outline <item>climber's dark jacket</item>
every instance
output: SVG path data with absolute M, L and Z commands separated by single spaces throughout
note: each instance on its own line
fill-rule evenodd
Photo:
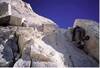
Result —
M 88 40 L 89 38 L 89 36 L 86 36 L 86 32 L 85 29 L 81 28 L 83 27 L 75 26 L 77 27 L 73 28 L 72 35 L 72 41 L 76 41 L 77 43 L 78 44 L 83 47 L 80 48 L 83 48 L 84 44 L 84 40 Z
M 72 32 L 72 41 L 76 41 L 76 38 L 78 38 L 79 40 L 83 40 L 85 36 L 86 33 L 85 33 L 85 30 L 83 28 L 81 28 L 82 27 L 77 26 L 73 29 L 73 32 Z M 76 37 L 77 36 L 77 37 Z

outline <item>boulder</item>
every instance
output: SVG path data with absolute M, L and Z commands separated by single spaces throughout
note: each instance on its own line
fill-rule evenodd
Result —
M 97 22 L 91 20 L 81 19 L 76 19 L 74 25 L 74 27 L 77 25 L 85 29 L 86 33 L 86 35 L 87 35 L 91 38 L 89 40 L 85 42 L 86 45 L 84 49 L 88 54 L 97 60 L 99 60 L 99 26 Z
M 34 24 L 38 25 L 47 24 L 51 24 L 56 25 L 53 21 L 44 17 L 40 16 L 33 11 L 30 5 L 31 4 L 26 3 L 21 0 L 1 0 L 0 3 L 0 10 L 1 8 L 0 13 L 0 21 L 2 21 L 4 22 L 0 22 L 0 24 L 5 22 L 6 23 L 10 24 L 8 25 L 19 26 L 23 26 L 21 25 L 26 26 L 34 27 Z M 6 19 L 5 18 L 7 17 L 10 16 L 10 19 L 7 18 L 7 19 L 8 22 L 5 21 Z
M 11 15 L 11 5 L 9 3 L 0 1 L 0 18 L 3 17 L 10 15 Z
M 0 25 L 6 25 L 4 26 L 10 25 L 17 26 L 21 26 L 25 19 L 26 18 L 23 18 L 11 15 L 12 13 L 11 8 L 11 4 L 6 2 L 0 2 L 0 7 L 1 5 L 0 10 L 1 8 L 0 13 Z
M 23 22 L 24 22 L 25 18 L 18 17 L 14 16 L 10 16 L 9 25 L 16 26 L 22 26 Z

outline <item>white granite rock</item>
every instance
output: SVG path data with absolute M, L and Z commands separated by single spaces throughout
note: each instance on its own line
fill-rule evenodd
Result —
M 44 62 L 46 61 L 42 62 L 44 61 L 40 62 L 42 61 L 36 61 L 38 62 L 34 61 L 32 63 L 32 67 L 55 67 L 60 66 L 55 63 L 51 62 Z
M 77 25 L 85 29 L 86 30 L 86 34 L 91 37 L 90 38 L 88 41 L 87 40 L 85 44 L 86 44 L 85 48 L 84 48 L 87 53 L 89 53 L 89 55 L 90 55 L 96 59 L 99 60 L 99 26 L 97 22 L 91 20 L 81 19 L 76 19 L 74 25 L 74 27 Z
M 11 15 L 11 5 L 9 3 L 5 2 L 0 2 L 0 18 L 3 17 L 10 15 Z
M 16 54 L 18 50 L 17 43 L 15 39 L 14 33 L 15 32 L 10 29 L 5 27 L 3 27 L 1 28 L 0 26 L 0 66 L 12 66 L 14 61 L 14 59 L 17 55 Z
M 31 55 L 31 58 L 37 61 L 47 61 L 45 62 L 49 61 L 47 62 L 51 61 L 55 63 L 59 63 L 56 65 L 60 66 L 64 66 L 63 59 L 63 55 L 62 54 L 58 52 L 49 45 L 44 42 L 43 41 L 41 37 L 43 36 L 41 32 L 38 32 L 33 29 L 34 28 L 29 27 L 25 28 L 25 27 L 20 28 L 22 27 L 18 28 L 18 30 L 16 32 L 17 37 L 19 38 L 18 41 L 21 53 L 22 55 L 24 51 L 22 50 L 28 46 L 32 47 L 31 48 L 31 53 L 30 51 Z
M 48 19 L 37 14 L 33 11 L 30 5 L 30 4 L 24 2 L 20 0 L 8 0 L 10 1 L 5 0 L 1 0 L 0 3 L 1 7 L 0 8 L 3 10 L 0 10 L 0 18 L 8 16 L 11 16 L 10 20 L 8 21 L 10 21 L 10 25 L 14 25 L 19 26 L 25 24 L 25 26 L 29 26 L 33 27 L 36 23 L 36 25 L 49 24 L 56 25 L 52 20 Z M 15 20 L 17 22 L 12 22 Z M 19 23 L 21 24 L 18 24 Z
M 76 47 L 76 44 L 74 44 L 71 42 L 71 38 L 72 36 L 70 31 L 72 30 L 68 29 L 64 29 L 60 28 L 51 20 L 41 16 L 35 13 L 32 9 L 30 5 L 30 4 L 27 3 L 22 1 L 23 0 L 0 0 L 0 39 L 0 66 L 10 66 L 10 64 L 14 65 L 14 67 L 53 67 L 94 67 L 98 66 L 98 64 L 91 56 L 92 55 L 93 57 L 98 58 L 98 38 L 98 26 L 95 22 L 95 26 L 92 20 L 92 25 L 91 23 L 90 25 L 91 21 L 83 20 L 81 20 L 81 22 L 85 22 L 81 24 L 79 23 L 78 24 L 82 25 L 82 27 L 86 27 L 87 34 L 91 36 L 90 40 L 86 42 L 87 46 L 86 47 L 88 53 L 89 51 L 90 56 L 84 53 L 84 52 Z M 2 44 L 2 40 L 5 44 L 6 45 Z M 80 22 L 80 20 L 78 20 L 79 22 Z M 97 45 L 97 46 L 93 46 L 96 45 Z M 75 24 L 77 24 L 76 22 Z M 91 43 L 92 41 L 92 45 Z M 5 26 L 7 27 L 4 27 Z
M 25 67 L 29 67 L 30 68 L 31 61 L 29 60 L 25 60 L 21 58 L 19 60 L 18 58 L 18 62 L 17 60 L 13 67 L 16 68 L 16 67 L 20 68 Z
M 28 47 L 24 48 L 22 55 L 20 59 L 19 58 L 17 62 L 16 60 L 16 63 L 14 65 L 15 68 L 18 67 L 30 67 L 31 65 L 31 60 L 30 56 L 31 50 L 30 46 L 26 46 Z

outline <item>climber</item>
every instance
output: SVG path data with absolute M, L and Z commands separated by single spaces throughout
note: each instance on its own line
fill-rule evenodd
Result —
M 76 26 L 77 27 L 73 28 L 72 35 L 72 41 L 74 41 L 79 45 L 78 48 L 83 49 L 85 45 L 85 41 L 88 40 L 89 40 L 89 36 L 86 36 L 85 28 L 84 30 L 82 27 Z

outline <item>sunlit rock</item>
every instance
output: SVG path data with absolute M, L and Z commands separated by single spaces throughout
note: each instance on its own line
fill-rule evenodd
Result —
M 97 22 L 90 20 L 80 19 L 76 19 L 74 25 L 74 27 L 77 25 L 85 29 L 86 31 L 86 35 L 87 35 L 91 38 L 87 41 L 86 41 L 85 45 L 86 44 L 85 48 L 84 48 L 87 53 L 89 53 L 89 55 L 90 55 L 96 59 L 99 60 L 99 26 Z
M 19 67 L 30 67 L 31 66 L 31 62 L 30 53 L 31 49 L 30 46 L 26 46 L 28 47 L 24 48 L 23 53 L 20 59 L 17 60 L 19 61 L 16 61 L 15 65 L 14 63 L 14 68 Z
M 67 30 L 59 27 L 56 23 L 49 19 L 39 15 L 34 12 L 31 7 L 30 4 L 27 3 L 22 1 L 23 0 L 0 0 L 0 67 L 5 66 L 18 67 L 22 68 L 23 67 L 96 67 L 98 66 L 98 62 L 93 59 L 93 57 L 97 59 L 98 59 L 98 25 L 96 22 L 94 25 L 93 21 L 83 20 L 76 20 L 76 22 L 74 26 L 77 24 L 82 27 L 84 28 L 85 26 L 86 34 L 90 36 L 90 40 L 88 41 L 86 41 L 86 47 L 83 49 L 89 53 L 89 55 L 88 55 L 83 51 L 77 48 L 76 45 L 78 44 L 73 44 L 71 40 L 72 40 L 72 26 L 69 30 L 69 27 Z M 81 23 L 79 22 L 83 22 Z M 84 25 L 83 23 L 84 22 Z
M 22 29 L 21 27 L 17 29 L 19 30 L 16 31 L 16 34 L 19 39 L 18 38 L 18 43 L 20 50 L 21 54 L 23 54 L 24 50 L 22 50 L 28 46 L 32 47 L 31 48 L 31 53 L 30 51 L 31 55 L 31 59 L 37 61 L 41 61 L 41 62 L 45 61 L 46 62 L 50 62 L 57 63 L 58 66 L 64 66 L 63 57 L 63 55 L 55 50 L 49 45 L 44 42 L 43 43 L 42 37 L 41 39 L 42 35 L 42 33 L 39 34 L 39 32 L 36 33 L 35 29 L 34 31 L 33 28 L 30 28 L 26 27 L 28 28 L 23 27 Z M 40 35 L 41 37 L 39 37 Z
M 11 15 L 11 5 L 9 3 L 5 2 L 0 2 L 0 18 L 3 17 L 10 15 Z
M 1 8 L 0 13 L 0 17 L 1 21 L 3 16 L 4 17 L 3 21 L 6 22 L 5 19 L 5 17 L 10 16 L 10 19 L 8 21 L 9 25 L 14 25 L 19 26 L 24 24 L 24 26 L 29 26 L 33 27 L 35 24 L 38 25 L 47 24 L 51 24 L 56 25 L 53 21 L 44 17 L 40 16 L 33 11 L 30 5 L 30 4 L 24 2 L 20 0 L 8 0 L 10 1 L 4 0 L 5 1 L 1 0 L 0 3 L 0 7 L 1 5 L 0 10 Z M 14 21 L 15 19 L 15 23 Z
M 36 61 L 38 62 L 34 61 L 32 63 L 32 67 L 55 67 L 59 66 L 55 63 L 51 62 L 42 62 L 44 61 L 40 62 L 42 61 Z

